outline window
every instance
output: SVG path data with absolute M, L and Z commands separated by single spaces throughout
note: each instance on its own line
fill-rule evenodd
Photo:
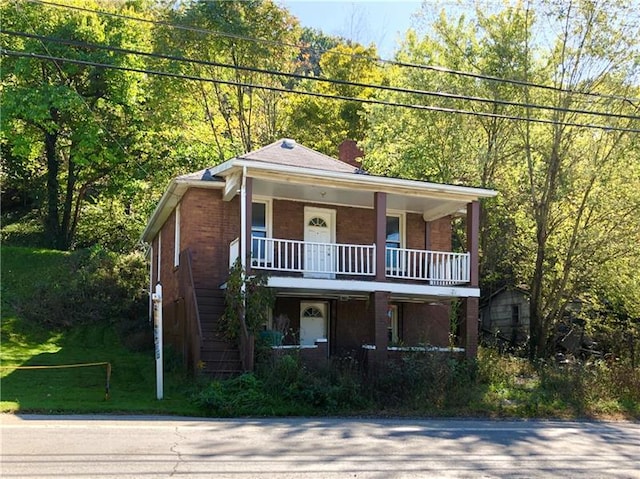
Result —
M 400 339 L 399 332 L 398 309 L 398 305 L 390 305 L 388 311 L 388 338 L 389 344 L 397 344 Z
M 511 309 L 511 317 L 512 325 L 518 325 L 520 321 L 520 309 L 519 305 L 515 304 L 512 304 Z
M 389 215 L 386 219 L 386 265 L 387 269 L 396 270 L 401 267 L 401 252 L 393 250 L 389 250 L 388 248 L 398 249 L 402 247 L 402 223 L 401 221 L 402 217 L 398 215 Z
M 263 263 L 267 257 L 266 252 L 266 242 L 259 239 L 268 238 L 268 203 L 264 202 L 252 202 L 252 226 L 251 230 L 252 242 L 252 257 L 255 262 L 259 261 Z
M 323 317 L 323 313 L 318 308 L 314 307 L 309 307 L 304 310 L 303 315 L 302 313 L 303 318 L 321 318 Z
M 315 217 L 309 221 L 308 226 L 313 227 L 318 227 L 327 228 L 328 226 L 326 222 L 323 218 Z

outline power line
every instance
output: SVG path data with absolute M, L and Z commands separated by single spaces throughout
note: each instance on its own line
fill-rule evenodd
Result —
M 404 62 L 399 61 L 342 52 L 332 52 L 337 55 L 373 61 L 379 63 L 409 68 L 420 69 L 483 80 L 529 87 L 565 93 L 582 95 L 605 99 L 621 100 L 631 103 L 640 102 L 639 98 L 582 91 L 512 79 L 507 79 L 489 75 L 456 70 L 444 67 Z M 121 19 L 137 21 L 157 25 L 198 33 L 278 46 L 290 47 L 298 49 L 310 49 L 305 45 L 251 37 L 185 25 L 181 25 L 163 21 L 149 19 L 100 10 L 95 10 L 83 7 L 61 4 L 45 0 L 27 0 L 28 2 L 40 4 L 58 8 L 63 8 L 113 17 Z M 330 50 L 320 48 L 311 48 L 314 52 L 324 53 Z
M 640 129 L 619 127 L 608 125 L 601 125 L 570 122 L 562 122 L 551 120 L 535 118 L 528 118 L 516 116 L 440 107 L 427 105 L 409 104 L 372 99 L 360 98 L 289 89 L 282 87 L 255 84 L 225 80 L 146 69 L 121 66 L 89 61 L 65 58 L 20 51 L 1 49 L 0 53 L 11 56 L 44 60 L 56 62 L 58 61 L 81 65 L 105 68 L 189 80 L 202 81 L 211 83 L 250 88 L 331 99 L 405 108 L 426 111 L 453 113 L 474 116 L 557 125 L 580 127 L 623 132 L 640 133 Z
M 90 115 L 94 117 L 94 118 L 107 133 L 120 149 L 124 153 L 125 157 L 130 157 L 130 156 L 126 149 L 118 139 L 104 123 L 103 119 L 98 116 L 88 103 L 85 97 L 79 93 L 76 86 L 72 84 L 70 85 L 74 92 L 86 108 Z M 60 75 L 65 82 L 68 82 L 68 79 L 63 71 L 55 60 L 54 63 Z M 146 170 L 134 156 L 134 161 L 143 173 L 148 174 Z M 51 53 L 43 40 L 38 40 L 46 52 L 50 55 Z M 35 29 L 32 23 L 28 21 L 32 29 Z M 115 164 L 116 167 L 121 165 Z
M 558 112 L 590 115 L 621 119 L 640 120 L 638 116 L 597 111 L 550 106 L 546 105 L 523 103 L 504 100 L 440 92 L 429 91 L 383 85 L 373 84 L 320 77 L 314 77 L 301 74 L 267 69 L 263 69 L 210 61 L 142 51 L 117 47 L 27 33 L 8 30 L 0 30 L 4 34 L 35 39 L 41 42 L 48 41 L 84 48 L 86 47 L 126 54 L 136 55 L 197 64 L 279 76 L 289 78 L 315 81 L 334 84 L 364 88 L 371 88 L 380 90 L 457 100 L 478 102 L 506 106 L 512 106 L 522 108 L 531 108 Z

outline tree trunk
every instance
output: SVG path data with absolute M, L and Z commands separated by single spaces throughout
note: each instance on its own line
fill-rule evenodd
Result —
M 47 162 L 47 212 L 45 222 L 45 231 L 46 237 L 52 247 L 60 249 L 59 202 L 59 182 L 58 178 L 59 170 L 59 162 L 57 152 L 57 142 L 58 136 L 57 132 L 44 132 L 45 151 Z

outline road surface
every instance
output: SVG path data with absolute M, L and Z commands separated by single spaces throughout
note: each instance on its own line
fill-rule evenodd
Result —
M 314 478 L 409 478 L 426 477 L 449 478 L 640 478 L 640 424 L 629 422 L 493 421 L 477 420 L 291 419 L 212 419 L 112 416 L 29 416 L 0 415 L 1 462 L 0 477 L 5 478 L 251 478 L 265 479 Z

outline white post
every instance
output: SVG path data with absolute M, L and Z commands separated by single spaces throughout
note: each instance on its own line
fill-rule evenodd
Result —
M 246 270 L 246 263 L 248 242 L 252 239 L 247 237 L 246 233 L 247 229 L 247 217 L 246 213 L 247 209 L 246 180 L 247 169 L 245 165 L 243 169 L 241 184 L 241 221 L 240 244 L 240 254 L 241 264 L 243 272 Z
M 152 297 L 154 309 L 154 332 L 155 348 L 156 370 L 156 380 L 157 386 L 156 391 L 158 400 L 163 399 L 163 341 L 162 318 L 162 285 L 158 282 L 155 288 L 155 292 Z

